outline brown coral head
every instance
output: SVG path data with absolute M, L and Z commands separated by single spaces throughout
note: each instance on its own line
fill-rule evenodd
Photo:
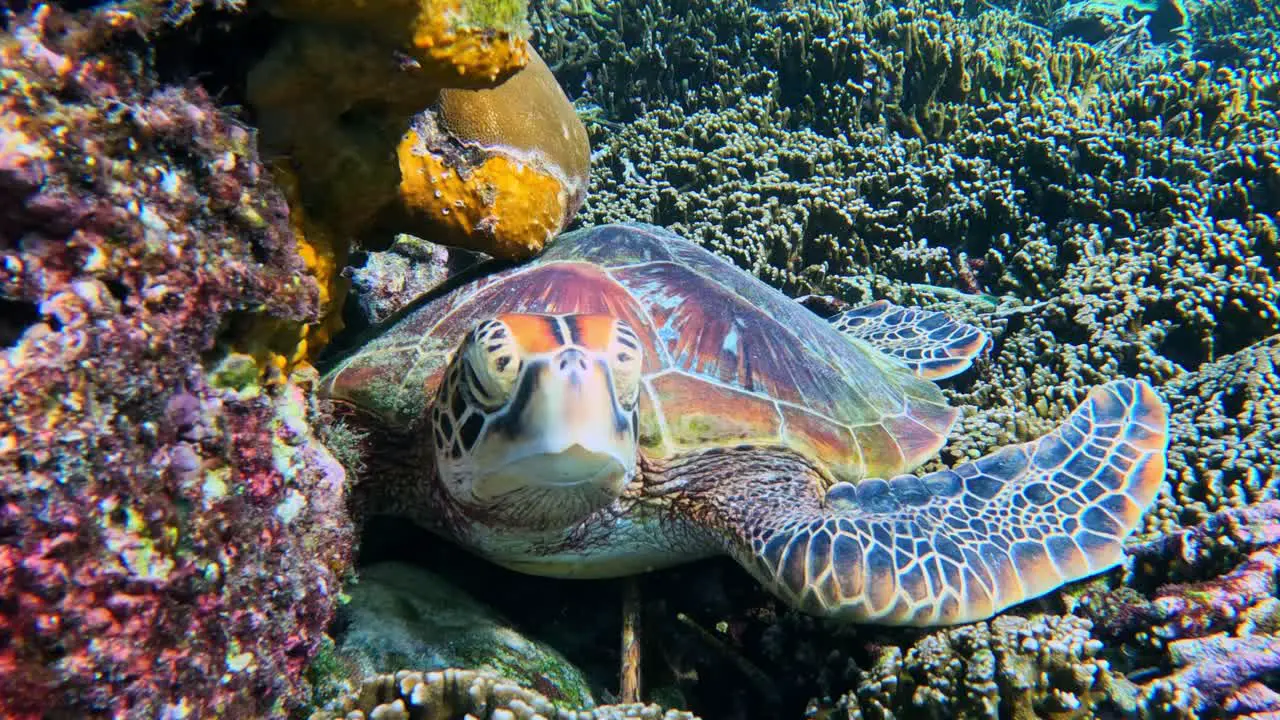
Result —
M 569 223 L 585 198 L 591 155 L 587 133 L 573 106 L 542 59 L 532 50 L 530 64 L 523 70 L 493 89 L 442 91 L 436 105 L 417 116 L 397 148 L 401 174 L 399 210 L 410 227 L 401 227 L 444 244 L 465 247 L 512 260 L 535 255 Z

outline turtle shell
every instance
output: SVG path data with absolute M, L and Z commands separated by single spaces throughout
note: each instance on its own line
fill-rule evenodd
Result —
M 543 313 L 609 313 L 628 321 L 644 344 L 643 381 L 639 406 L 641 452 L 665 458 L 713 446 L 753 444 L 787 446 L 824 465 L 837 480 L 891 475 L 913 469 L 938 450 L 957 417 L 937 387 L 861 341 L 843 335 L 803 306 L 728 262 L 662 228 L 627 223 L 565 233 L 537 260 L 433 293 L 392 321 L 382 333 L 344 360 L 327 375 L 323 389 L 333 399 L 355 405 L 388 425 L 408 428 L 422 416 L 452 352 L 478 321 L 506 312 Z

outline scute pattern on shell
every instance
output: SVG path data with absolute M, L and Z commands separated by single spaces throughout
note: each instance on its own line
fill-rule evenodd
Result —
M 420 418 L 429 394 L 421 390 L 438 384 L 450 351 L 478 321 L 504 313 L 605 313 L 620 318 L 636 330 L 644 350 L 641 422 L 646 452 L 668 456 L 705 447 L 746 443 L 784 446 L 821 459 L 836 479 L 847 480 L 910 471 L 939 449 L 957 416 L 937 387 L 867 346 L 844 337 L 802 306 L 702 248 L 658 227 L 628 224 L 604 226 L 567 234 L 532 264 L 508 269 L 430 297 L 378 338 L 344 362 L 329 378 L 329 396 L 369 409 L 385 420 L 407 425 Z

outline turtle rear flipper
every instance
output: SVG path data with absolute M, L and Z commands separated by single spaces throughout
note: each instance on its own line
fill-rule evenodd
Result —
M 1095 388 L 1062 426 L 1037 441 L 1004 448 L 973 462 L 928 475 L 836 483 L 822 496 L 818 477 L 799 468 L 761 467 L 757 474 L 714 503 L 720 527 L 731 531 L 730 550 L 752 573 L 799 609 L 846 620 L 917 626 L 954 624 L 982 619 L 1070 582 L 1111 568 L 1122 560 L 1122 544 L 1155 498 L 1165 473 L 1168 423 L 1164 404 L 1147 383 L 1125 380 Z M 778 501 L 784 494 L 801 499 L 790 507 Z
M 885 300 L 879 301 L 834 315 L 829 320 L 835 328 L 844 334 L 865 341 L 881 352 L 905 363 L 920 377 L 931 380 L 943 379 L 959 374 L 970 367 L 974 358 L 987 348 L 991 339 L 983 330 L 956 320 L 941 312 L 902 307 Z

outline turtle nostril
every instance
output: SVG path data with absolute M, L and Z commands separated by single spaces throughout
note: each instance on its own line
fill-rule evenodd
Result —
M 586 356 L 582 351 L 575 349 L 569 349 L 562 352 L 558 358 L 558 366 L 560 371 L 572 373 L 581 372 L 585 372 L 588 366 Z

